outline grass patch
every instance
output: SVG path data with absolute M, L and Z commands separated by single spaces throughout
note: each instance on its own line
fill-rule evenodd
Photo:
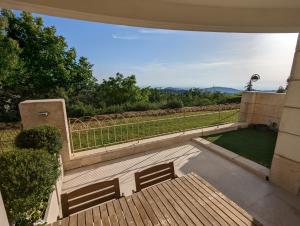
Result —
M 81 151 L 98 147 L 108 146 L 108 145 L 136 140 L 172 133 L 179 132 L 221 124 L 235 122 L 238 120 L 239 110 L 228 110 L 230 111 L 212 112 L 190 113 L 185 115 L 181 113 L 177 114 L 169 115 L 138 117 L 122 120 L 114 120 L 102 122 L 101 127 L 97 126 L 85 129 L 72 130 L 71 134 L 72 136 L 72 146 L 74 151 Z
M 212 135 L 204 138 L 215 144 L 225 148 L 246 158 L 256 162 L 266 167 L 270 168 L 272 159 L 274 153 L 275 145 L 277 137 L 277 132 L 272 131 L 268 130 L 262 130 L 250 128 L 240 129 L 236 131 L 233 131 L 220 134 Z

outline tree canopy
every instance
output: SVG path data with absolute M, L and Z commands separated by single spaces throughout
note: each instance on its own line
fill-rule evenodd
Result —
M 148 87 L 140 88 L 137 84 L 135 75 L 124 76 L 123 74 L 119 73 L 100 82 L 97 81 L 93 75 L 93 66 L 85 57 L 77 56 L 75 48 L 68 47 L 65 38 L 57 34 L 54 26 L 45 26 L 41 17 L 34 17 L 29 13 L 23 12 L 17 15 L 9 10 L 0 10 L 0 121 L 13 121 L 19 119 L 18 110 L 18 103 L 23 100 L 32 99 L 55 98 L 65 98 L 69 116 L 80 116 L 107 113 L 113 113 L 134 110 L 144 110 L 162 108 L 168 108 L 186 106 L 217 104 L 235 102 L 239 102 L 241 96 L 217 93 L 211 93 L 198 89 L 192 89 L 188 91 L 180 92 L 171 92 L 166 90 Z

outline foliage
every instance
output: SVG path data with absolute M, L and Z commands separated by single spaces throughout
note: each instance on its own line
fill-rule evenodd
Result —
M 40 126 L 29 129 L 24 130 L 19 133 L 16 138 L 15 141 L 16 146 L 20 148 L 44 149 L 46 150 L 51 154 L 57 154 L 62 147 L 62 138 L 60 132 L 56 127 L 47 125 L 42 125 L 44 126 Z
M 286 91 L 286 90 L 283 86 L 279 86 L 279 87 L 276 92 L 279 93 L 285 93 Z
M 247 83 L 245 87 L 245 91 L 253 91 L 253 85 L 251 80 L 248 82 Z
M 8 215 L 10 220 L 16 221 L 16 225 L 29 225 L 40 218 L 44 214 L 40 211 L 45 208 L 45 203 L 50 193 L 54 190 L 54 185 L 59 175 L 59 164 L 57 158 L 43 150 L 29 150 L 25 151 L 15 150 L 4 152 L 0 155 L 0 166 L 1 170 L 0 179 L 0 188 Z
M 4 106 L 2 103 L 5 101 L 5 106 L 0 108 L 0 115 L 16 114 L 17 105 L 19 101 L 27 99 L 42 98 L 57 97 L 57 91 L 62 89 L 68 92 L 69 96 L 80 91 L 86 87 L 94 84 L 95 80 L 92 74 L 92 65 L 83 57 L 77 58 L 75 48 L 68 48 L 64 37 L 56 35 L 56 30 L 53 26 L 49 27 L 44 26 L 41 16 L 34 18 L 30 13 L 22 12 L 20 16 L 16 16 L 12 11 L 2 9 L 0 15 L 0 86 L 3 93 L 8 94 L 4 101 L 2 100 L 0 106 Z M 14 98 L 10 96 L 16 96 L 19 98 Z
M 29 13 L 23 12 L 19 15 L 15 15 L 11 10 L 0 10 L 0 121 L 19 121 L 18 102 L 28 99 L 59 98 L 65 98 L 69 117 L 88 116 L 105 113 L 120 113 L 126 111 L 137 111 L 164 108 L 176 108 L 184 106 L 199 106 L 232 103 L 239 103 L 241 95 L 218 93 L 211 93 L 200 89 L 180 90 L 180 91 L 147 87 L 141 89 L 137 84 L 135 75 L 125 76 L 119 73 L 101 81 L 95 79 L 92 72 L 93 66 L 86 57 L 77 57 L 75 48 L 69 48 L 64 37 L 57 35 L 55 27 L 44 25 L 41 17 L 34 17 Z
M 177 100 L 173 99 L 175 100 L 171 100 L 166 103 L 163 107 L 164 108 L 171 109 L 182 108 L 183 106 L 183 104 L 181 100 Z

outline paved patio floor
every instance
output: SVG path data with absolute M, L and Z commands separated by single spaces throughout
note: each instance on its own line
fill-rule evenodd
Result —
M 171 161 L 175 161 L 175 170 L 178 176 L 192 172 L 197 174 L 205 179 L 220 191 L 246 210 L 252 215 L 265 225 L 276 226 L 293 226 L 300 225 L 300 198 L 289 194 L 266 181 L 208 150 L 192 142 L 188 142 L 181 145 L 130 156 L 69 171 L 64 176 L 63 191 L 69 191 L 84 185 L 98 181 L 110 179 L 116 177 L 120 178 L 121 190 L 128 196 L 135 187 L 133 173 L 153 165 Z

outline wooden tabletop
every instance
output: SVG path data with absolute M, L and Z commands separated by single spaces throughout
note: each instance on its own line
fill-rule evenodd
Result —
M 148 225 L 224 225 L 252 225 L 262 225 L 240 207 L 217 190 L 211 185 L 203 179 L 195 174 L 192 173 L 172 180 L 164 182 L 142 190 L 129 196 L 117 200 L 113 200 L 82 212 L 72 215 L 62 220 L 48 225 L 57 226 L 57 225 L 68 226 L 108 226 L 106 225 L 121 226 L 126 225 L 131 226 L 135 225 L 139 226 Z

